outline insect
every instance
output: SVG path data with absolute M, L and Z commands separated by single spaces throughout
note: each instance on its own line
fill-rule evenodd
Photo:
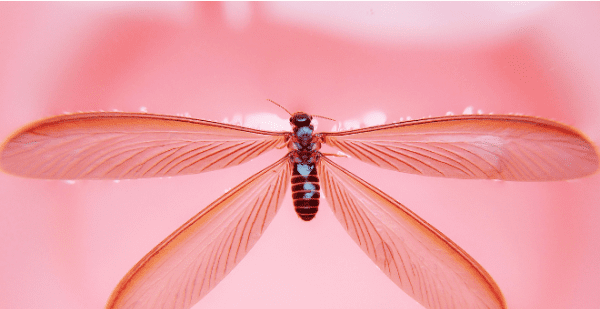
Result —
M 426 308 L 506 308 L 505 300 L 498 286 L 487 272 L 461 248 L 410 210 L 380 190 L 333 162 L 320 149 L 322 144 L 330 145 L 357 159 L 387 169 L 429 176 L 471 179 L 495 179 L 517 181 L 545 181 L 571 179 L 590 175 L 598 170 L 599 157 L 592 143 L 574 128 L 536 117 L 505 115 L 462 115 L 422 119 L 339 132 L 315 133 L 310 114 L 299 112 L 290 115 L 291 132 L 272 132 L 192 118 L 141 113 L 93 112 L 63 115 L 41 120 L 25 126 L 8 138 L 0 151 L 0 167 L 7 173 L 26 177 L 52 179 L 120 179 L 183 175 L 215 170 L 244 163 L 269 150 L 286 147 L 290 150 L 284 157 L 249 178 L 209 205 L 165 239 L 137 263 L 125 276 L 112 293 L 106 308 L 190 308 L 220 282 L 256 243 L 275 215 L 290 184 L 296 213 L 302 220 L 309 221 L 317 214 L 321 188 L 336 217 L 354 240 L 392 281 Z

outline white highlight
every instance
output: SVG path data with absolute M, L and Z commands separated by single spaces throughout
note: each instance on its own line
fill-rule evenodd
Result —
M 144 113 L 148 113 L 147 107 L 143 106 L 140 107 L 140 112 Z
M 314 118 L 311 121 L 312 126 L 313 125 L 314 130 L 315 132 L 318 128 L 318 123 L 319 125 L 318 119 Z M 288 121 L 289 123 L 289 118 Z
M 190 113 L 189 112 L 186 112 L 182 113 L 176 113 L 176 116 L 178 116 L 190 118 L 192 117 Z
M 348 120 L 343 122 L 343 128 L 344 130 L 348 130 L 359 129 L 360 127 L 360 121 L 356 120 Z
M 74 180 L 65 180 L 64 182 L 67 184 L 72 185 L 76 183 L 76 181 Z
M 384 124 L 386 120 L 386 115 L 382 112 L 378 111 L 374 111 L 366 114 L 363 118 L 363 123 L 367 126 L 374 126 Z
M 472 106 L 468 106 L 468 108 L 467 106 L 463 112 L 463 114 L 468 115 L 474 114 L 473 113 L 473 108 Z
M 454 113 L 450 111 L 449 110 L 446 114 L 446 116 L 450 116 L 454 115 Z
M 243 122 L 243 118 L 241 114 L 235 114 L 232 119 L 230 123 L 231 124 L 235 125 L 242 126 Z M 224 123 L 228 123 L 226 118 L 224 122 Z
M 337 151 L 336 155 L 337 153 L 337 155 L 349 158 L 351 158 L 351 156 L 350 156 L 345 153 L 341 151 Z
M 275 114 L 269 113 L 256 113 L 248 115 L 245 119 L 244 126 L 246 127 L 263 130 L 278 131 L 291 131 L 291 127 L 289 123 L 289 119 L 283 119 L 279 117 Z
M 338 124 L 334 124 L 334 125 L 330 131 L 332 132 L 336 132 L 341 130 L 342 123 L 340 122 L 336 123 Z

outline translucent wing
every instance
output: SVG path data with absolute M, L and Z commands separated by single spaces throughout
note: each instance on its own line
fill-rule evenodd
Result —
M 289 160 L 287 156 L 263 170 L 229 191 L 187 222 L 157 246 L 132 268 L 115 289 L 107 305 L 107 309 L 119 308 L 162 309 L 175 309 L 190 308 L 222 280 L 241 260 L 257 241 L 273 218 L 282 202 L 290 177 Z
M 501 292 L 493 280 L 475 260 L 444 235 L 408 209 L 376 188 L 322 156 L 317 167 L 323 187 L 325 195 L 336 216 L 350 235 L 387 276 L 408 294 L 425 307 L 431 309 L 445 308 L 443 309 L 507 308 Z
M 268 132 L 196 119 L 172 116 L 145 114 L 105 112 L 63 115 L 42 120 L 21 129 L 5 142 L 0 153 L 0 167 L 6 172 L 24 177 L 55 179 L 113 179 L 155 177 L 198 173 L 218 169 L 245 162 L 268 150 L 285 144 L 286 132 Z
M 582 177 L 593 173 L 598 170 L 598 156 L 591 142 L 573 128 L 548 120 L 533 117 L 502 115 L 465 115 L 423 119 L 342 132 L 322 133 L 325 143 L 338 148 L 344 152 L 363 161 L 385 168 L 410 173 L 432 176 L 460 178 L 532 181 L 561 180 Z

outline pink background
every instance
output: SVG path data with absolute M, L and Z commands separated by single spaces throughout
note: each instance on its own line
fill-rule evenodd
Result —
M 293 111 L 300 110 L 345 121 L 361 121 L 370 112 L 385 113 L 388 123 L 410 115 L 414 118 L 462 112 L 468 105 L 487 113 L 520 113 L 550 118 L 577 127 L 596 143 L 600 142 L 600 18 L 600 4 L 596 3 L 514 3 L 251 3 L 0 3 L 0 140 L 28 122 L 67 111 L 111 110 L 138 111 L 143 105 L 151 113 L 175 114 L 188 112 L 195 117 L 220 121 L 263 111 L 287 119 L 287 114 L 264 99 L 271 98 Z M 121 277 L 144 255 L 172 231 L 224 192 L 283 155 L 283 149 L 239 167 L 200 175 L 131 181 L 79 181 L 75 183 L 26 179 L 0 174 L 0 308 L 102 308 Z M 510 308 L 600 308 L 600 189 L 600 175 L 567 182 L 529 183 L 436 179 L 385 171 L 348 159 L 335 160 L 403 203 L 455 241 L 485 267 L 502 289 Z M 345 233 L 324 202 L 316 219 L 306 224 L 295 217 L 289 196 L 272 225 L 244 261 L 194 308 L 420 308 L 375 267 Z M 320 130 L 329 130 L 334 124 L 321 119 Z

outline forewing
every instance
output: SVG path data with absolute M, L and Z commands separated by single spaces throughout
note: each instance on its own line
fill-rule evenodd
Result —
M 497 115 L 462 115 L 423 119 L 342 132 L 322 133 L 325 143 L 338 148 L 344 152 L 363 161 L 388 169 L 429 176 L 460 178 L 529 181 L 561 180 L 582 177 L 598 171 L 598 155 L 591 142 L 577 130 L 562 124 L 545 119 L 523 116 Z
M 190 308 L 222 280 L 241 260 L 257 241 L 275 215 L 284 197 L 290 178 L 289 160 L 287 156 L 256 174 L 231 190 L 200 212 L 163 241 L 134 266 L 114 290 L 106 308 L 173 309 Z
M 54 117 L 33 123 L 19 130 L 5 142 L 0 153 L 0 167 L 6 172 L 24 177 L 55 179 L 119 179 L 169 176 L 198 173 L 222 168 L 243 163 L 266 151 L 285 144 L 285 132 L 270 132 L 190 118 L 160 115 L 109 112 L 71 114 Z
M 446 309 L 507 308 L 501 292 L 493 280 L 481 266 L 464 251 L 444 235 L 408 209 L 376 188 L 322 156 L 318 165 L 320 178 L 324 189 L 324 194 L 339 221 L 357 243 L 388 277 L 408 294 L 425 307 L 431 309 L 442 308 Z

